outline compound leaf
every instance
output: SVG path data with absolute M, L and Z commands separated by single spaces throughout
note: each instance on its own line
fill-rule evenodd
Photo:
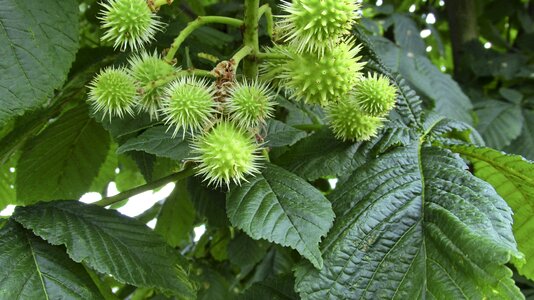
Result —
M 104 274 L 110 274 L 120 281 L 136 286 L 157 288 L 167 293 L 175 294 L 188 299 L 194 297 L 194 291 L 185 271 L 179 264 L 179 255 L 172 250 L 160 236 L 156 234 L 143 224 L 135 220 L 121 215 L 117 212 L 93 205 L 87 205 L 77 201 L 57 201 L 55 202 L 41 203 L 26 207 L 17 207 L 13 216 L 16 221 L 53 245 L 66 245 L 68 255 L 76 262 L 83 262 L 92 268 Z
M 296 288 L 302 298 L 311 299 L 344 298 L 348 295 L 353 299 L 432 299 L 446 295 L 452 299 L 510 298 L 515 299 L 523 297 L 512 279 L 512 271 L 505 266 L 511 258 L 520 259 L 512 232 L 512 213 L 504 201 L 489 184 L 471 175 L 460 158 L 447 150 L 415 144 L 407 147 L 400 147 L 361 166 L 329 196 L 337 217 L 334 226 L 321 245 L 324 259 L 324 268 L 318 271 L 308 264 L 298 267 L 296 273 Z
M 39 201 L 47 201 L 59 199 L 77 199 L 89 189 L 94 178 L 98 175 L 100 167 L 106 159 L 110 145 L 109 135 L 101 126 L 88 116 L 87 107 L 82 105 L 67 112 L 43 131 L 40 135 L 30 140 L 24 147 L 16 168 L 16 183 L 17 203 L 24 204 L 29 204 Z
M 2 298 L 15 300 L 20 299 L 104 299 L 83 266 L 72 261 L 65 252 L 63 247 L 50 245 L 13 221 L 9 221 L 0 231 L 0 279 L 0 293 Z
M 459 153 L 473 163 L 474 174 L 492 185 L 496 190 L 507 202 L 514 212 L 514 226 L 513 224 L 514 235 L 517 241 L 519 250 L 525 255 L 526 261 L 525 265 L 516 264 L 519 273 L 533 280 L 534 280 L 534 245 L 531 238 L 534 230 L 534 192 L 534 162 L 526 160 L 520 156 L 514 155 L 509 155 L 489 148 L 485 148 L 470 146 L 454 146 L 450 148 L 455 152 Z
M 74 59 L 78 46 L 78 2 L 74 0 L 47 0 L 43 1 L 21 0 L 1 0 L 0 5 L 0 57 L 2 57 L 0 83 L 0 126 L 13 116 L 21 115 L 27 110 L 36 108 L 44 103 L 54 90 L 60 87 L 63 83 Z
M 227 214 L 232 224 L 241 229 L 254 239 L 263 239 L 296 249 L 299 253 L 312 262 L 315 267 L 321 268 L 323 264 L 318 245 L 322 236 L 326 235 L 332 224 L 334 217 L 330 202 L 315 188 L 299 177 L 281 168 L 271 164 L 267 164 L 260 175 L 250 178 L 248 182 L 238 187 L 233 187 L 227 196 Z
M 145 131 L 137 137 L 130 139 L 118 148 L 117 153 L 123 153 L 129 151 L 143 151 L 157 156 L 170 158 L 176 160 L 182 160 L 188 158 L 190 155 L 190 151 L 189 144 L 186 139 L 182 139 L 181 133 L 174 138 L 172 137 L 172 133 L 168 131 L 166 126 L 156 126 Z

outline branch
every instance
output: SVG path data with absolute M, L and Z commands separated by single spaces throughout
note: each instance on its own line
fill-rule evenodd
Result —
M 273 38 L 273 22 L 274 24 L 272 10 L 269 4 L 265 4 L 259 8 L 258 13 L 258 21 L 264 14 L 266 18 L 266 29 L 268 34 L 271 39 Z
M 253 79 L 257 77 L 258 71 L 258 63 L 255 56 L 259 51 L 258 23 L 259 15 L 259 0 L 245 0 L 244 28 L 244 45 L 252 48 L 251 56 L 250 54 L 245 61 L 244 66 L 243 72 L 246 77 Z
M 231 26 L 237 27 L 241 27 L 244 23 L 242 20 L 233 18 L 218 16 L 200 16 L 195 20 L 189 23 L 180 33 L 176 38 L 167 53 L 164 60 L 170 63 L 173 61 L 175 55 L 178 50 L 187 37 L 192 34 L 195 30 L 207 24 L 213 23 L 224 24 Z
M 238 69 L 239 64 L 243 58 L 252 53 L 253 49 L 249 46 L 243 46 L 239 51 L 235 53 L 231 59 L 234 63 L 234 71 L 237 72 L 237 67 Z
M 146 191 L 152 190 L 168 183 L 173 182 L 189 177 L 194 174 L 194 169 L 191 167 L 187 167 L 181 171 L 148 183 L 120 193 L 114 196 L 104 198 L 94 203 L 94 204 L 105 207 L 116 203 L 134 196 Z

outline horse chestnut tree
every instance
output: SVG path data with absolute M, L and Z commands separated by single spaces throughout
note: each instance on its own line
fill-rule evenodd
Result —
M 408 81 L 385 63 L 377 47 L 400 48 L 376 37 L 361 20 L 372 3 L 353 0 L 231 1 L 114 0 L 92 1 L 8 1 L 0 16 L 6 35 L 0 37 L 2 53 L 8 56 L 5 78 L 0 79 L 0 108 L 2 177 L 0 208 L 17 207 L 0 225 L 0 295 L 6 299 L 512 299 L 523 297 L 512 276 L 514 271 L 534 279 L 534 251 L 514 236 L 513 210 L 525 219 L 520 203 L 534 198 L 534 180 L 523 174 L 534 173 L 534 163 L 487 147 L 471 124 L 443 116 L 424 103 Z M 147 202 L 135 195 L 167 186 L 173 191 L 135 218 L 120 214 L 121 206 Z M 87 201 L 90 192 L 102 194 L 99 200 Z M 118 194 L 108 193 L 110 186 L 118 188 Z

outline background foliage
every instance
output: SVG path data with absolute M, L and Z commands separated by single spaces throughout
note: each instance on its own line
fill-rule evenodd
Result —
M 175 177 L 190 154 L 188 141 L 172 139 L 166 128 L 144 115 L 110 120 L 93 115 L 86 103 L 87 83 L 102 66 L 124 64 L 128 56 L 101 42 L 97 0 L 61 1 L 0 0 L 0 52 L 4 60 L 0 67 L 0 209 L 17 204 L 13 217 L 0 221 L 0 293 L 10 299 L 72 298 L 87 299 L 165 299 L 171 297 L 189 299 L 282 299 L 343 297 L 387 299 L 438 298 L 444 294 L 457 298 L 534 298 L 534 245 L 528 240 L 534 229 L 534 54 L 534 5 L 526 0 L 364 1 L 363 17 L 353 33 L 369 61 L 366 70 L 384 73 L 399 88 L 398 105 L 380 136 L 366 143 L 340 142 L 322 123 L 323 113 L 319 108 L 292 102 L 279 96 L 276 118 L 266 125 L 271 163 L 264 167 L 261 174 L 230 190 L 208 188 L 198 177 Z M 177 53 L 180 65 L 211 70 L 219 60 L 230 58 L 241 43 L 241 30 L 219 25 L 199 28 Z M 122 192 L 147 183 L 157 188 L 168 182 L 177 182 L 170 196 L 136 218 L 127 218 L 112 210 L 75 201 L 90 191 L 106 195 L 110 181 Z M 188 22 L 201 15 L 243 16 L 243 0 L 176 0 L 173 5 L 163 7 L 159 14 L 168 25 L 151 47 L 161 50 L 167 47 Z M 269 45 L 264 20 L 260 24 L 260 42 Z M 207 231 L 195 242 L 194 228 L 203 224 Z M 143 225 L 157 218 L 154 231 Z M 271 5 L 276 15 L 278 1 L 261 1 Z

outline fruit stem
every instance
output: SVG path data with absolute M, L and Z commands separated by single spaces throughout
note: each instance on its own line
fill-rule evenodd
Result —
M 147 85 L 143 87 L 142 86 L 143 90 L 150 90 L 164 85 L 174 80 L 183 76 L 191 75 L 205 77 L 213 77 L 215 76 L 211 71 L 199 69 L 185 69 L 187 70 L 182 70 L 175 72 L 172 73 L 167 76 L 151 82 Z
M 269 4 L 264 4 L 259 8 L 258 13 L 258 21 L 264 14 L 266 18 L 266 29 L 268 34 L 271 39 L 273 38 L 273 22 L 274 24 L 272 10 Z
M 173 59 L 181 45 L 189 35 L 190 35 L 197 29 L 207 24 L 213 23 L 224 24 L 236 27 L 240 27 L 244 24 L 243 20 L 228 17 L 216 16 L 200 16 L 193 21 L 189 22 L 187 26 L 183 29 L 173 42 L 164 59 L 167 63 L 172 63 Z
M 252 48 L 252 52 L 247 56 L 244 62 L 244 75 L 250 79 L 256 79 L 258 72 L 258 63 L 256 58 L 256 54 L 259 53 L 258 21 L 259 17 L 259 0 L 245 0 L 244 27 L 244 46 L 248 46 Z
M 240 50 L 233 55 L 232 59 L 234 63 L 234 70 L 237 71 L 237 69 L 241 60 L 245 57 L 251 53 L 252 53 L 253 49 L 249 46 L 243 46 Z
M 105 207 L 129 198 L 146 191 L 155 189 L 168 183 L 177 181 L 191 176 L 194 174 L 194 170 L 191 166 L 187 166 L 184 170 L 145 184 L 123 192 L 118 194 L 114 196 L 104 198 L 94 203 L 96 205 Z

